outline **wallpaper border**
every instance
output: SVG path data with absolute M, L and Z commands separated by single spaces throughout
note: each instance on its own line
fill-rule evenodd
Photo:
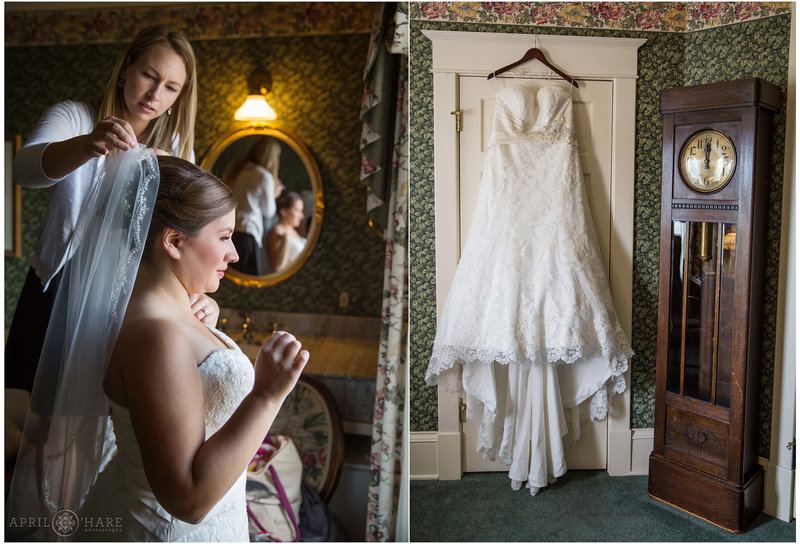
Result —
M 791 11 L 791 2 L 411 2 L 411 20 L 446 22 L 474 22 L 503 25 L 550 26 L 612 30 L 624 30 L 670 32 L 688 32 L 716 27 L 783 14 Z

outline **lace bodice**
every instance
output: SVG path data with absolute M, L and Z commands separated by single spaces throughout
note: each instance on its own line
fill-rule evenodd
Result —
M 206 541 L 248 541 L 248 524 L 245 506 L 245 466 L 241 476 L 199 524 L 188 524 L 173 517 L 159 504 L 151 490 L 144 471 L 141 455 L 128 410 L 112 402 L 111 420 L 116 444 L 116 454 L 91 491 L 81 516 L 88 518 L 95 516 L 119 518 L 122 531 L 118 533 L 100 532 L 81 535 L 85 539 L 115 540 Z M 206 440 L 221 428 L 252 389 L 254 381 L 254 369 L 249 359 L 230 338 L 216 329 L 210 328 L 229 347 L 214 350 L 198 367 L 202 385 L 206 435 Z
M 254 379 L 254 373 L 252 364 L 249 359 L 227 335 L 215 329 L 211 328 L 229 347 L 228 349 L 219 349 L 211 353 L 207 359 L 198 367 L 203 388 L 204 407 L 207 438 L 213 434 L 227 421 L 246 395 L 252 390 Z

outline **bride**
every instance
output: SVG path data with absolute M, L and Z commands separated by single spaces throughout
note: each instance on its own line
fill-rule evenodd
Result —
M 76 233 L 80 246 L 58 296 L 47 339 L 33 395 L 54 394 L 53 416 L 30 413 L 26 422 L 27 450 L 37 450 L 34 456 L 21 451 L 7 507 L 7 536 L 16 516 L 31 512 L 29 487 L 33 477 L 45 515 L 52 515 L 51 529 L 59 537 L 108 540 L 248 541 L 244 472 L 310 356 L 290 333 L 275 332 L 260 349 L 254 366 L 227 336 L 195 318 L 191 295 L 216 291 L 228 264 L 239 259 L 230 237 L 235 227 L 235 198 L 219 180 L 181 158 L 155 157 L 142 146 L 110 159 L 98 192 L 88 204 Z M 53 394 L 53 375 L 59 378 Z

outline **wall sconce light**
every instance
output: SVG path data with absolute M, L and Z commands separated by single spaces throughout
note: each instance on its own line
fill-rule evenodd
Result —
M 248 78 L 248 96 L 244 104 L 235 112 L 234 117 L 235 121 L 248 121 L 255 122 L 276 120 L 277 116 L 275 110 L 269 105 L 266 99 L 266 95 L 270 90 L 272 83 L 272 78 L 269 71 L 262 69 L 257 69 Z

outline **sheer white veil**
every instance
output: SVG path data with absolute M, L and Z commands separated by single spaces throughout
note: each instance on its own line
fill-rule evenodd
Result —
M 159 169 L 155 156 L 142 145 L 126 152 L 115 152 L 100 162 L 92 190 L 84 205 L 70 243 L 77 250 L 64 269 L 43 347 L 24 427 L 23 436 L 6 503 L 6 540 L 66 539 L 78 528 L 80 508 L 99 471 L 104 458 L 113 453 L 113 440 L 106 440 L 109 423 L 109 404 L 102 387 L 107 365 L 123 319 L 145 244 L 159 185 Z

